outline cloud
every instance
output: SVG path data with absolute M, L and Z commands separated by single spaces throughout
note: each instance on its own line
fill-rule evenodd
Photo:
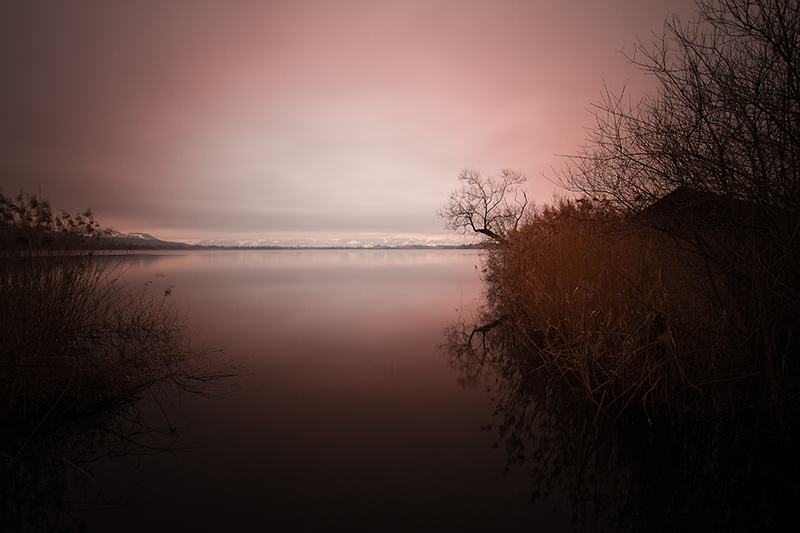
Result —
M 241 233 L 368 231 L 440 233 L 442 225 L 435 215 L 464 167 L 477 167 L 489 175 L 511 166 L 529 175 L 531 196 L 546 202 L 555 187 L 540 175 L 561 160 L 554 155 L 574 152 L 592 118 L 586 109 L 599 96 L 604 77 L 614 89 L 636 72 L 617 51 L 641 34 L 660 27 L 667 9 L 629 0 L 610 6 L 589 1 L 539 2 L 505 0 L 491 3 L 448 0 L 418 2 L 302 1 L 287 3 L 144 1 L 132 3 L 56 2 L 34 7 L 28 3 L 5 3 L 0 9 L 0 63 L 5 77 L 0 102 L 0 172 L 4 193 L 41 188 L 57 208 L 79 209 L 91 204 L 104 223 L 126 231 L 145 231 L 166 239 L 232 236 Z M 691 2 L 681 0 L 674 8 L 691 13 Z

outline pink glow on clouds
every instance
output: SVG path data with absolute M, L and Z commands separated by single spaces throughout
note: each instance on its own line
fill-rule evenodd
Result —
M 669 12 L 688 20 L 694 11 L 693 2 L 593 1 L 459 1 L 381 2 L 365 1 L 234 2 L 174 1 L 9 3 L 0 6 L 0 64 L 4 73 L 0 105 L 0 184 L 5 195 L 40 187 L 56 208 L 81 209 L 91 204 L 102 222 L 122 231 L 143 231 L 170 240 L 235 237 L 272 239 L 296 236 L 334 236 L 344 238 L 366 233 L 443 235 L 444 231 L 434 212 L 454 186 L 460 169 L 470 166 L 492 175 L 504 167 L 520 169 L 529 177 L 529 194 L 546 203 L 557 188 L 542 176 L 582 143 L 592 118 L 587 109 L 599 99 L 604 81 L 615 91 L 626 82 L 637 97 L 654 87 L 618 51 L 631 49 L 636 37 L 659 33 Z

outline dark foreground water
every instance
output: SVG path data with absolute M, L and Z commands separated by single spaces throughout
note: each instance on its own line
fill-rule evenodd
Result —
M 492 447 L 497 437 L 479 428 L 492 421 L 496 404 L 481 384 L 467 388 L 456 382 L 459 374 L 441 348 L 448 325 L 471 319 L 480 304 L 479 254 L 473 251 L 256 251 L 160 252 L 130 254 L 125 279 L 136 285 L 152 281 L 148 289 L 156 294 L 171 286 L 173 299 L 185 310 L 196 341 L 247 363 L 236 389 L 219 388 L 224 398 L 184 397 L 174 399 L 181 438 L 175 453 L 132 454 L 91 466 L 92 485 L 102 487 L 100 500 L 119 493 L 132 503 L 114 510 L 94 510 L 83 517 L 90 531 L 289 531 L 365 530 L 374 531 L 557 531 L 570 529 L 558 495 L 531 505 L 531 472 L 516 467 L 505 473 L 506 453 Z
M 193 341 L 226 371 L 239 376 L 210 384 L 210 396 L 162 392 L 136 403 L 115 404 L 80 417 L 56 418 L 21 429 L 0 424 L 0 530 L 45 531 L 531 531 L 698 531 L 795 531 L 800 523 L 800 422 L 790 412 L 778 421 L 759 405 L 704 422 L 630 408 L 618 417 L 606 417 L 568 386 L 559 371 L 549 372 L 513 326 L 478 312 L 481 304 L 480 255 L 473 251 L 305 251 L 142 252 L 114 258 L 125 263 L 123 280 L 132 294 L 144 289 L 158 299 L 164 292 L 186 312 Z

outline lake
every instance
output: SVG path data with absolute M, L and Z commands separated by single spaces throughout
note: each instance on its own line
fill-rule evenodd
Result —
M 128 253 L 124 278 L 134 288 L 145 284 L 156 295 L 171 287 L 171 297 L 185 313 L 195 342 L 244 363 L 247 369 L 221 397 L 182 396 L 173 400 L 183 426 L 179 449 L 174 453 L 139 454 L 104 462 L 91 472 L 106 493 L 123 492 L 134 486 L 133 505 L 87 515 L 88 531 L 219 531 L 274 530 L 475 531 L 570 530 L 563 502 L 556 497 L 531 504 L 530 472 L 513 466 L 506 473 L 506 454 L 491 433 L 480 429 L 493 420 L 496 403 L 483 385 L 463 386 L 441 347 L 447 327 L 460 321 L 470 322 L 481 304 L 480 252 L 465 250 L 254 250 L 246 251 L 181 251 Z
M 548 367 L 534 341 L 512 322 L 482 311 L 481 252 L 465 250 L 251 250 L 143 252 L 112 256 L 112 265 L 120 261 L 123 285 L 132 295 L 143 290 L 182 309 L 193 346 L 202 349 L 198 361 L 215 362 L 233 377 L 210 383 L 207 396 L 155 387 L 137 403 L 113 402 L 74 416 L 51 418 L 30 427 L 0 425 L 0 451 L 3 455 L 0 530 L 22 524 L 25 531 L 339 531 L 721 531 L 795 530 L 800 517 L 796 503 L 800 493 L 800 421 L 787 417 L 782 432 L 756 407 L 709 419 L 647 412 L 637 406 L 605 416 L 560 369 Z

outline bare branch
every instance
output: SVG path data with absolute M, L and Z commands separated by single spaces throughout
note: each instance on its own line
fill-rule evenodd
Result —
M 498 177 L 483 177 L 479 171 L 472 169 L 466 169 L 457 177 L 462 183 L 461 187 L 451 193 L 449 201 L 436 213 L 446 220 L 445 228 L 460 233 L 474 233 L 483 235 L 497 242 L 503 242 L 508 231 L 516 229 L 528 210 L 528 200 L 525 191 L 520 188 L 528 179 L 517 170 L 504 169 Z

